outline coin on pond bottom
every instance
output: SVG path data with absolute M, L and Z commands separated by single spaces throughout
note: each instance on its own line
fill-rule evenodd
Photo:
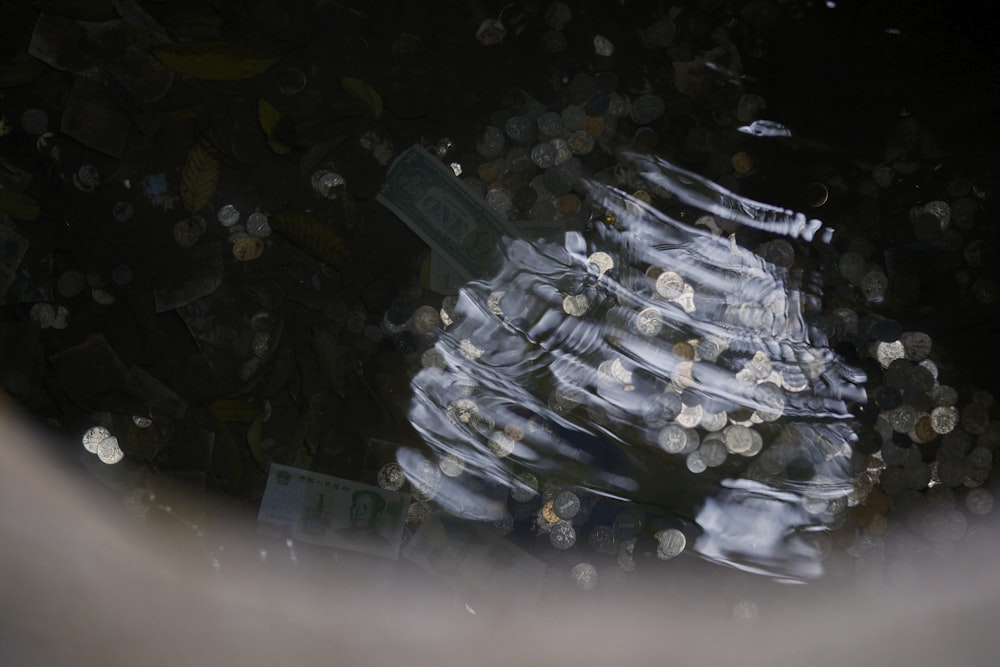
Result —
M 567 549 L 573 546 L 576 540 L 576 534 L 574 529 L 570 523 L 564 521 L 560 521 L 553 526 L 550 533 L 550 541 L 553 546 L 560 549 Z
M 657 533 L 658 545 L 657 554 L 658 558 L 666 560 L 674 558 L 682 553 L 686 546 L 686 537 L 682 531 L 675 529 L 667 529 Z
M 252 236 L 248 236 L 240 239 L 233 244 L 233 255 L 239 261 L 250 261 L 256 259 L 262 254 L 264 247 L 264 243 L 260 238 Z

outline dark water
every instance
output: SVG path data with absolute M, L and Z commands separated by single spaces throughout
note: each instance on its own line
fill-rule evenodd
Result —
M 270 3 L 147 3 L 150 15 L 188 36 L 274 44 L 310 81 L 305 95 L 280 98 L 278 70 L 247 81 L 213 83 L 183 78 L 161 102 L 145 105 L 127 99 L 134 151 L 117 160 L 66 139 L 58 161 L 25 131 L 5 137 L 4 156 L 35 174 L 30 193 L 44 205 L 31 242 L 49 249 L 54 276 L 72 267 L 110 282 L 111 268 L 127 260 L 136 276 L 113 309 L 51 296 L 72 311 L 73 327 L 41 334 L 37 387 L 7 387 L 32 411 L 76 436 L 100 414 L 124 419 L 151 409 L 134 395 L 80 391 L 79 369 L 53 369 L 51 358 L 100 332 L 123 360 L 162 380 L 204 420 L 218 400 L 273 401 L 276 416 L 267 457 L 290 463 L 295 453 L 285 440 L 316 395 L 334 404 L 319 421 L 311 466 L 323 472 L 374 482 L 380 464 L 365 447 L 371 434 L 405 442 L 398 456 L 421 500 L 492 527 L 545 558 L 600 559 L 612 570 L 623 549 L 656 555 L 658 536 L 670 528 L 684 533 L 690 554 L 779 578 L 808 579 L 839 568 L 865 550 L 905 560 L 914 540 L 928 550 L 953 541 L 946 526 L 976 524 L 970 500 L 993 494 L 998 315 L 995 249 L 998 48 L 988 3 L 705 2 L 678 7 L 631 2 L 581 2 L 556 39 L 546 3 L 442 3 L 432 8 L 391 3 L 298 3 L 266 21 Z M 378 329 L 384 315 L 401 297 L 440 308 L 442 296 L 416 289 L 424 245 L 373 199 L 385 170 L 358 139 L 370 130 L 399 150 L 446 139 L 470 186 L 485 191 L 476 144 L 483 128 L 524 112 L 526 93 L 554 112 L 612 93 L 631 100 L 655 94 L 665 109 L 646 123 L 625 114 L 578 163 L 580 179 L 566 189 L 581 200 L 562 237 L 507 239 L 500 272 L 463 285 L 449 314 L 456 323 L 418 340 Z M 172 188 L 194 137 L 212 137 L 231 160 L 212 205 L 315 210 L 346 243 L 348 258 L 335 271 L 282 240 L 272 240 L 258 265 L 227 264 L 221 306 L 235 330 L 262 308 L 282 312 L 285 337 L 270 374 L 251 380 L 207 354 L 178 316 L 153 312 L 150 295 L 183 265 L 170 233 L 180 215 L 121 185 L 163 171 Z M 164 475 L 192 476 L 210 493 L 238 498 L 251 514 L 266 472 L 246 446 L 218 447 L 210 457 L 168 434 L 155 457 L 128 452 L 130 460 Z M 3 91 L 4 112 L 13 123 L 25 109 L 42 108 L 57 126 L 74 77 L 64 72 Z M 258 97 L 284 100 L 291 159 L 270 153 L 254 112 Z M 382 95 L 384 115 L 360 120 L 336 82 L 342 75 L 363 79 Z M 328 159 L 344 173 L 353 210 L 317 198 L 308 177 Z M 37 14 L 11 9 L 5 57 L 25 50 Z M 562 491 L 577 495 L 581 513 L 552 522 L 538 515 Z M 73 176 L 88 163 L 111 175 L 92 197 L 74 187 Z M 508 30 L 501 44 L 486 47 L 474 38 L 482 20 L 500 16 Z M 5 305 L 6 340 L 15 340 L 33 304 Z M 119 199 L 136 202 L 136 223 L 124 228 L 107 216 Z M 930 425 L 935 408 L 956 408 L 961 426 Z M 496 179 L 514 199 L 531 178 Z M 616 533 L 611 550 L 592 548 L 600 528 Z M 598 33 L 614 43 L 613 55 L 594 54 Z M 207 239 L 225 248 L 227 232 L 212 223 Z M 455 478 L 441 473 L 441 460 L 465 466 Z M 157 414 L 173 434 L 185 420 Z M 503 213 L 523 222 L 532 206 Z M 246 424 L 231 428 L 242 446 Z
M 818 308 L 823 297 L 802 272 L 775 265 L 726 237 L 678 221 L 616 188 L 591 181 L 589 197 L 617 222 L 590 237 L 573 233 L 566 245 L 509 240 L 500 275 L 462 290 L 450 325 L 435 346 L 433 363 L 413 378 L 414 399 L 408 418 L 439 456 L 457 457 L 469 472 L 434 489 L 434 500 L 459 516 L 502 523 L 513 518 L 480 487 L 522 485 L 517 472 L 656 508 L 661 515 L 686 520 L 702 534 L 694 551 L 718 559 L 775 563 L 783 576 L 805 567 L 793 536 L 821 526 L 827 511 L 806 513 L 802 502 L 844 503 L 852 490 L 851 445 L 857 438 L 849 406 L 866 403 L 865 373 L 850 366 L 830 348 L 829 335 L 806 323 L 807 310 Z M 772 232 L 776 238 L 813 237 L 820 224 L 801 215 L 741 198 L 661 160 L 631 156 L 650 185 L 712 212 L 722 224 L 747 224 Z M 417 484 L 440 485 L 439 479 L 421 479 L 421 470 L 435 469 L 418 455 L 406 453 L 400 461 Z M 808 476 L 791 477 L 795 464 L 808 467 Z

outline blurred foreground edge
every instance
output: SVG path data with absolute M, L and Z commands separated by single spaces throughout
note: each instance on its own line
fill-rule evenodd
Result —
M 234 559 L 218 574 L 201 559 L 191 559 L 162 532 L 138 529 L 95 500 L 81 481 L 56 464 L 42 435 L 18 417 L 12 404 L 0 396 L 0 665 L 56 665 L 307 664 L 368 665 L 504 665 L 697 664 L 794 665 L 895 664 L 920 665 L 987 663 L 996 651 L 995 620 L 1000 604 L 995 539 L 983 539 L 928 572 L 919 571 L 906 588 L 866 592 L 852 585 L 764 586 L 749 595 L 761 613 L 753 623 L 741 623 L 721 601 L 732 597 L 714 577 L 696 576 L 665 582 L 649 579 L 639 592 L 625 596 L 572 595 L 531 609 L 507 608 L 481 614 L 446 595 L 434 595 L 426 582 L 397 579 L 376 587 L 356 562 L 339 569 L 336 562 L 268 568 Z M 372 561 L 370 574 L 376 576 L 385 563 Z

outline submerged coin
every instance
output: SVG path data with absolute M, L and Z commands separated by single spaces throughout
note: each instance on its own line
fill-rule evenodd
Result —
M 36 303 L 31 309 L 29 316 L 32 321 L 36 323 L 43 329 L 52 327 L 55 320 L 55 309 L 50 303 Z
M 658 532 L 656 536 L 658 541 L 657 557 L 664 560 L 671 559 L 681 554 L 686 546 L 686 538 L 683 532 L 679 530 L 671 528 Z
M 512 483 L 510 492 L 512 499 L 518 502 L 527 502 L 534 498 L 538 493 L 538 479 L 531 473 L 523 473 Z
M 93 426 L 83 435 L 82 442 L 85 449 L 91 453 L 97 453 L 99 444 L 103 441 L 111 436 L 110 432 L 107 428 L 100 426 Z
M 551 544 L 558 549 L 567 549 L 573 546 L 576 541 L 576 534 L 575 530 L 571 524 L 565 521 L 560 521 L 553 526 L 549 535 Z
M 681 296 L 683 292 L 684 282 L 680 275 L 671 271 L 665 271 L 656 278 L 655 289 L 659 295 L 667 299 L 675 299 Z
M 504 314 L 501 307 L 502 298 L 506 295 L 506 291 L 495 291 L 490 293 L 487 299 L 487 306 L 491 313 L 501 318 Z
M 577 586 L 584 590 L 591 590 L 598 584 L 598 573 L 595 567 L 589 563 L 582 562 L 575 565 L 571 570 L 570 574 Z
M 377 475 L 377 482 L 380 487 L 387 490 L 397 491 L 403 486 L 406 480 L 401 467 L 396 462 L 390 462 L 381 467 Z
M 644 336 L 653 337 L 659 334 L 663 327 L 662 315 L 658 309 L 654 307 L 648 307 L 638 312 L 635 317 L 635 326 L 639 333 Z
M 563 491 L 557 495 L 553 502 L 553 508 L 555 513 L 560 519 L 567 520 L 573 519 L 578 513 L 581 507 L 581 502 L 578 496 L 574 493 L 570 491 Z
M 124 458 L 124 454 L 119 445 L 118 439 L 114 436 L 110 436 L 99 443 L 97 450 L 97 454 L 101 462 L 110 465 L 116 464 Z
M 581 317 L 585 315 L 590 305 L 590 299 L 584 294 L 568 295 L 563 299 L 563 310 L 569 315 L 575 317 Z
M 465 468 L 465 462 L 453 454 L 446 454 L 439 462 L 439 468 L 444 475 L 450 477 L 457 477 L 462 474 Z
M 727 450 L 731 453 L 736 454 L 745 455 L 752 449 L 753 443 L 752 431 L 748 428 L 744 426 L 736 424 L 731 424 L 724 429 L 723 433 Z
M 428 334 L 438 326 L 439 318 L 437 311 L 432 306 L 419 306 L 413 313 L 411 321 L 414 332 L 420 335 Z
M 503 458 L 512 454 L 515 448 L 515 442 L 501 431 L 494 431 L 487 443 L 490 450 L 497 458 Z
M 264 244 L 260 237 L 247 236 L 240 239 L 233 244 L 232 252 L 235 258 L 239 261 L 251 261 L 260 257 L 264 249 Z
M 479 412 L 478 405 L 472 401 L 467 399 L 459 399 L 449 404 L 446 409 L 446 413 L 449 420 L 453 425 L 468 425 L 474 414 Z
M 617 551 L 617 547 L 615 534 L 613 528 L 607 525 L 599 525 L 592 529 L 588 537 L 588 544 L 597 552 L 604 555 L 614 555 Z
M 607 252 L 596 252 L 588 257 L 587 264 L 595 267 L 599 275 L 603 275 L 609 271 L 614 267 L 614 260 Z

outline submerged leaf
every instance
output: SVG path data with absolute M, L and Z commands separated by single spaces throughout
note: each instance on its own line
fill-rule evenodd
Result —
M 15 219 L 25 221 L 32 221 L 38 218 L 40 211 L 39 204 L 31 197 L 22 193 L 6 188 L 0 188 L 0 213 L 5 213 Z
M 202 142 L 198 142 L 189 151 L 181 174 L 179 190 L 182 203 L 190 213 L 195 213 L 207 206 L 217 187 L 219 176 L 219 162 L 212 154 L 207 151 Z
M 246 79 L 265 72 L 281 58 L 271 52 L 243 45 L 220 42 L 204 42 L 187 44 L 170 44 L 154 49 L 153 54 L 159 61 L 176 72 L 205 80 L 230 81 Z
M 374 118 L 379 118 L 383 110 L 383 103 L 379 93 L 363 80 L 351 77 L 342 77 L 340 80 L 341 85 L 345 90 L 359 99 L 370 109 Z
M 281 115 L 279 111 L 265 99 L 261 98 L 258 101 L 258 121 L 267 138 L 269 147 L 277 154 L 282 155 L 289 153 L 292 148 L 274 136 L 275 129 L 281 119 Z
M 333 266 L 340 266 L 343 262 L 346 252 L 345 246 L 341 238 L 337 235 L 321 220 L 311 213 L 299 211 L 285 211 L 272 214 L 270 222 L 272 228 L 315 256 Z

